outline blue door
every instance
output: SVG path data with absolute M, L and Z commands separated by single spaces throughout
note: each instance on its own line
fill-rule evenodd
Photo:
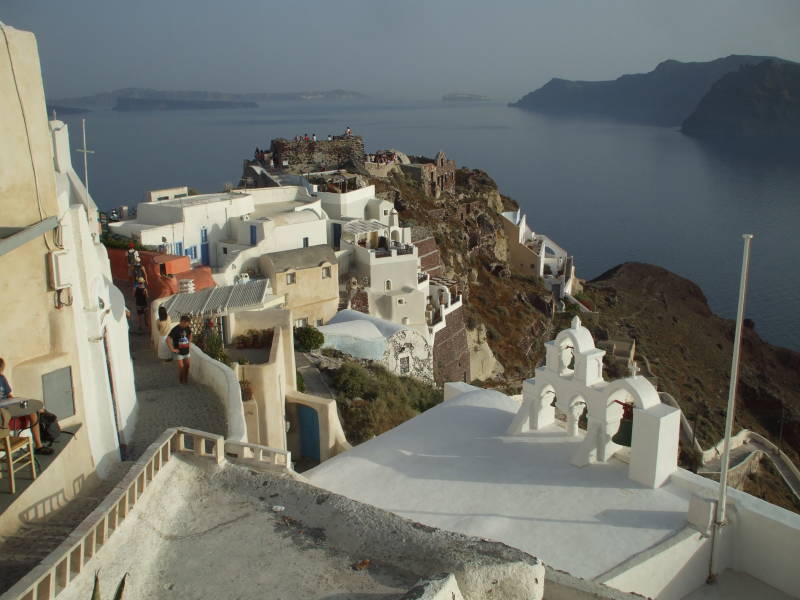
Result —
M 320 461 L 319 424 L 319 420 L 317 412 L 312 408 L 298 403 L 298 413 L 300 424 L 300 435 L 301 455 L 306 458 Z
M 332 229 L 333 237 L 333 247 L 338 250 L 340 246 L 341 235 L 342 231 L 342 225 L 338 223 L 333 223 L 333 231 Z
M 175 242 L 175 254 L 180 256 L 183 255 L 183 243 L 181 242 Z
M 203 265 L 210 265 L 210 255 L 209 248 L 208 235 L 207 228 L 203 227 L 201 230 L 201 261 Z
M 250 228 L 250 241 L 251 245 L 256 245 L 257 241 L 257 228 L 255 225 L 251 225 Z

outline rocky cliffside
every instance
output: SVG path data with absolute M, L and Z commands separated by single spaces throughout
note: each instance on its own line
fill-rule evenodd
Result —
M 541 88 L 526 95 L 512 106 L 538 111 L 557 114 L 601 116 L 633 122 L 667 126 L 679 126 L 695 108 L 714 83 L 726 74 L 737 70 L 744 65 L 754 65 L 771 57 L 739 55 L 732 55 L 707 62 L 696 62 L 684 63 L 673 60 L 662 61 L 652 72 L 637 74 L 626 74 L 612 81 L 576 81 L 554 78 Z
M 755 65 L 747 65 L 734 72 L 728 73 L 715 83 L 683 124 L 682 132 L 696 136 L 759 138 L 796 138 L 800 136 L 800 64 L 772 60 L 768 60 Z

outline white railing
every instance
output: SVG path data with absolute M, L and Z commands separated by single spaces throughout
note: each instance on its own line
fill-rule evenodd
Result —
M 291 456 L 291 452 L 250 443 L 233 441 L 225 441 L 225 453 L 227 457 L 275 466 L 281 466 L 292 470 Z
M 118 529 L 166 463 L 177 453 L 191 453 L 199 457 L 210 459 L 219 464 L 225 463 L 226 456 L 231 458 L 252 459 L 291 470 L 291 456 L 288 452 L 232 440 L 226 441 L 223 436 L 182 427 L 167 429 L 133 465 L 128 473 L 112 490 L 94 511 L 90 513 L 68 538 L 31 571 L 0 596 L 0 600 L 53 600 L 81 573 L 91 559 Z

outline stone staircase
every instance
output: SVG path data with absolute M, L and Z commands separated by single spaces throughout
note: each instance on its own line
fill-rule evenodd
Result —
M 108 478 L 96 481 L 93 485 L 87 485 L 78 495 L 57 512 L 51 514 L 41 521 L 25 524 L 12 535 L 0 538 L 0 594 L 8 589 L 62 543 L 72 532 L 98 505 L 121 479 L 133 464 L 133 461 L 124 461 L 114 466 Z
M 192 380 L 190 370 L 190 382 L 187 386 L 178 383 L 176 362 L 163 362 L 157 359 L 149 344 L 149 335 L 131 334 L 131 356 L 133 361 L 137 394 L 137 406 L 136 425 L 133 439 L 128 441 L 128 460 L 117 464 L 107 478 L 88 485 L 62 508 L 39 521 L 22 525 L 12 536 L 0 537 L 0 594 L 9 588 L 63 542 L 82 521 L 91 513 L 122 478 L 136 460 L 165 429 L 181 425 L 213 433 L 227 434 L 226 416 L 221 404 L 211 389 Z

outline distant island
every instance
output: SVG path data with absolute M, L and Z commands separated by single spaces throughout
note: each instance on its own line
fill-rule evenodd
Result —
M 774 60 L 767 60 L 755 65 L 747 65 L 734 72 L 728 73 L 715 83 L 683 123 L 682 130 L 686 134 L 699 137 L 725 137 L 777 139 L 800 138 L 800 64 Z
M 448 102 L 475 101 L 487 101 L 491 100 L 489 97 L 477 94 L 456 92 L 454 93 L 450 93 L 442 95 L 442 100 Z
M 148 98 L 126 98 L 118 98 L 113 110 L 122 111 L 178 110 L 199 109 L 221 109 L 254 108 L 259 107 L 256 102 L 233 101 L 203 100 L 175 100 Z
M 756 65 L 767 60 L 786 62 L 773 57 L 740 55 L 733 55 L 711 61 L 685 63 L 674 60 L 666 60 L 649 73 L 624 75 L 612 81 L 573 81 L 555 78 L 539 89 L 526 95 L 511 106 L 553 114 L 597 116 L 638 123 L 665 126 L 680 126 L 695 109 L 712 86 L 724 76 L 746 66 Z
M 53 104 L 71 108 L 112 108 L 120 106 L 119 100 L 124 100 L 123 105 L 131 104 L 129 100 L 145 100 L 163 102 L 186 102 L 193 103 L 206 102 L 245 103 L 249 106 L 272 102 L 287 101 L 334 101 L 367 99 L 366 95 L 354 91 L 339 89 L 323 91 L 312 91 L 281 93 L 254 92 L 250 93 L 235 93 L 204 91 L 158 90 L 146 88 L 125 88 L 91 95 L 54 100 Z M 190 108 L 211 108 L 211 106 L 194 106 Z M 222 108 L 222 106 L 215 106 L 212 108 Z M 118 110 L 128 110 L 126 107 Z

